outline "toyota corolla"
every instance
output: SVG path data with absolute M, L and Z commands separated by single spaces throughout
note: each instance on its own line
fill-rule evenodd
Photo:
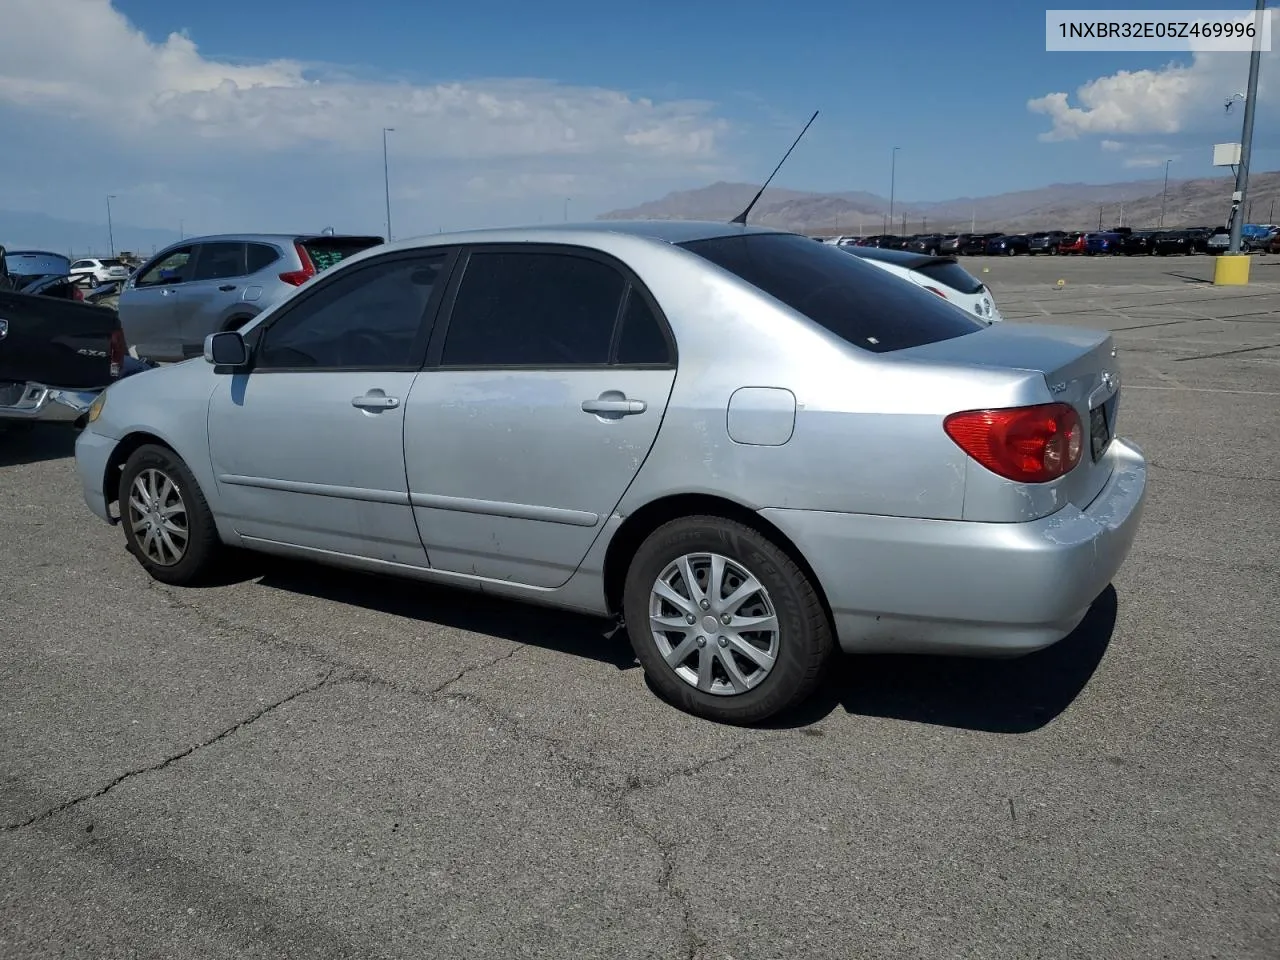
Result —
M 1137 532 L 1147 480 L 1143 455 L 1117 434 L 1121 387 L 1111 335 L 1102 331 L 1007 323 L 990 325 L 850 254 L 794 234 L 727 223 L 640 222 L 482 231 L 403 241 L 362 252 L 311 281 L 239 330 L 210 335 L 201 358 L 140 374 L 111 386 L 93 406 L 75 452 L 87 504 L 100 519 L 121 524 L 131 552 L 153 578 L 173 585 L 198 583 L 233 546 L 446 584 L 620 619 L 655 688 L 680 708 L 725 722 L 756 723 L 807 698 L 837 650 L 1010 656 L 1041 649 L 1069 635 L 1121 566 Z

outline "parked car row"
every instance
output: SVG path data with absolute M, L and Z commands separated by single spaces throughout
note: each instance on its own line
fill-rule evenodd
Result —
M 649 221 L 477 231 L 383 244 L 378 238 L 297 235 L 200 238 L 162 252 L 125 284 L 119 317 L 138 348 L 178 360 L 113 384 L 92 403 L 76 445 L 76 464 L 90 512 L 121 529 L 131 552 L 152 578 L 181 587 L 211 576 L 229 547 L 291 556 L 602 615 L 622 625 L 654 689 L 685 710 L 724 722 L 756 723 L 800 703 L 814 690 L 836 650 L 1012 656 L 1052 645 L 1075 629 L 1129 553 L 1144 505 L 1146 468 L 1141 452 L 1117 435 L 1120 381 L 1109 332 L 1002 322 L 987 289 L 951 257 L 881 248 L 832 248 L 791 233 L 725 223 Z
M 1226 227 L 1197 227 L 1172 230 L 1134 230 L 1127 226 L 1091 232 L 1045 231 L 1027 234 L 982 233 L 926 234 L 907 236 L 883 235 L 856 237 L 814 238 L 835 244 L 909 251 L 934 255 L 971 256 L 1060 255 L 1165 255 L 1198 253 L 1217 254 L 1227 250 L 1229 235 Z M 1256 225 L 1243 226 L 1241 249 L 1243 253 L 1280 253 L 1280 228 L 1273 224 Z

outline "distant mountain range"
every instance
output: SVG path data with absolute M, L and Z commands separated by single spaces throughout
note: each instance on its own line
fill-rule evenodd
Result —
M 0 244 L 8 249 L 38 249 L 61 253 L 74 257 L 109 255 L 110 244 L 106 224 L 66 220 L 34 212 L 0 210 Z M 114 222 L 113 229 L 115 253 L 130 252 L 145 256 L 150 254 L 154 248 L 160 248 L 182 238 L 177 231 L 134 226 L 126 223 Z
M 894 204 L 894 225 L 886 225 L 889 199 L 869 192 L 817 193 L 770 186 L 750 214 L 749 222 L 816 235 L 980 231 L 1024 232 L 1039 229 L 1088 230 L 1121 225 L 1150 229 L 1160 225 L 1163 179 L 1109 184 L 1056 184 L 1037 189 L 987 196 L 925 202 L 897 199 Z M 698 189 L 671 193 L 661 199 L 601 215 L 598 219 L 687 219 L 728 220 L 739 214 L 760 187 L 751 184 L 719 182 Z M 1228 174 L 1220 177 L 1169 181 L 1163 221 L 1166 227 L 1219 225 L 1226 222 L 1235 180 Z M 1250 177 L 1251 222 L 1272 222 L 1280 211 L 1280 172 L 1254 173 Z

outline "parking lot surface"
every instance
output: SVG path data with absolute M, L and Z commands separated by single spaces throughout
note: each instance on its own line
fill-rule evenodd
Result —
M 1076 634 L 1045 652 L 1007 663 L 893 656 L 844 659 L 810 709 L 768 729 L 737 729 L 692 719 L 649 691 L 623 637 L 601 623 L 471 596 L 271 560 L 250 562 L 230 584 L 187 591 L 153 584 L 125 551 L 121 531 L 98 523 L 82 505 L 66 431 L 0 437 L 0 956 L 424 958 L 1273 958 L 1280 954 L 1279 703 L 1280 629 L 1280 257 L 1256 258 L 1249 287 L 1213 288 L 1210 258 L 966 259 L 991 286 L 1008 320 L 1114 329 L 1123 379 L 1119 431 L 1142 446 L 1152 465 L 1144 525 L 1129 561 Z

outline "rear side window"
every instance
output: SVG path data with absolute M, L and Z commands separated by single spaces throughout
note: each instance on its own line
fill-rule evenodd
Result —
M 607 364 L 626 281 L 616 269 L 600 261 L 570 254 L 531 252 L 477 252 L 470 255 L 451 313 L 440 365 L 445 366 L 590 366 Z
M 957 263 L 932 263 L 916 268 L 916 271 L 942 284 L 966 294 L 976 294 L 982 291 L 984 284 Z
M 671 361 L 669 345 L 660 323 L 644 299 L 636 289 L 632 288 L 628 291 L 618 343 L 616 362 L 621 365 L 632 365 L 667 364 Z
M 274 247 L 267 244 L 257 243 L 247 243 L 247 272 L 251 274 L 259 272 L 278 260 L 281 256 L 280 252 Z
M 985 325 L 919 287 L 833 247 L 813 243 L 800 236 L 788 234 L 749 234 L 688 242 L 680 245 L 739 277 L 848 342 L 871 352 L 883 353 L 946 340 L 984 329 Z
M 197 281 L 238 277 L 245 274 L 245 244 L 241 242 L 208 242 L 201 245 L 193 279 Z

